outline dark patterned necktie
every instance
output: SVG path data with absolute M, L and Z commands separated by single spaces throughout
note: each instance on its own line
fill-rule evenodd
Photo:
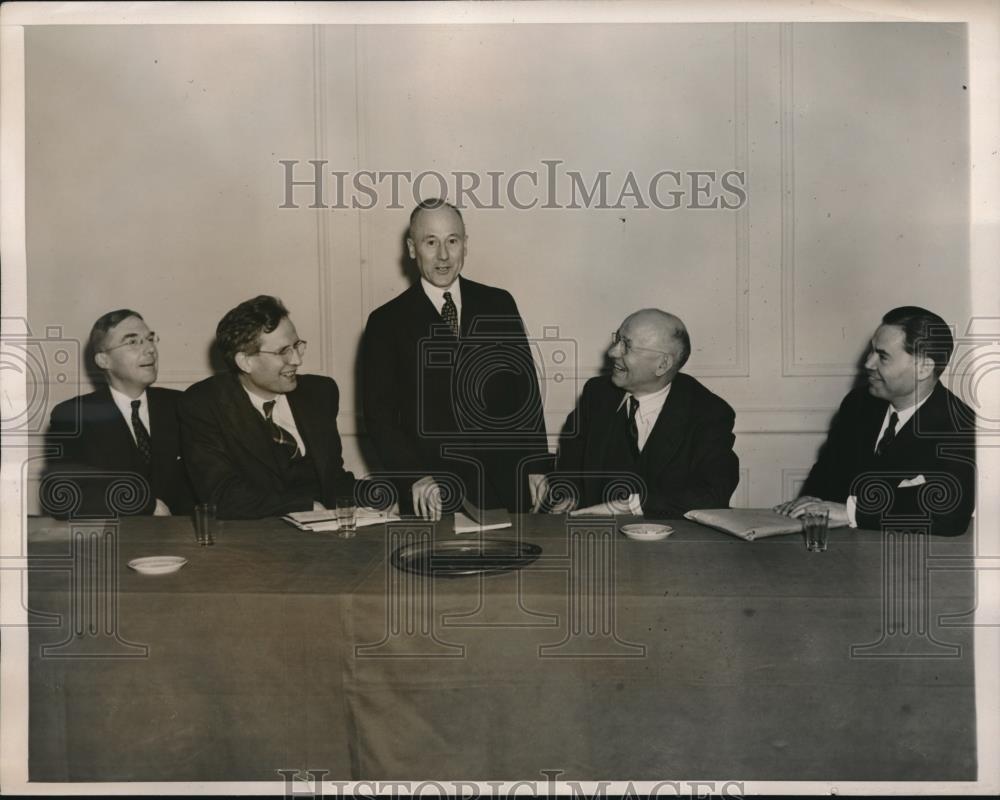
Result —
M 137 448 L 144 462 L 149 465 L 151 459 L 151 440 L 149 432 L 143 423 L 139 414 L 139 409 L 141 405 L 141 400 L 131 400 L 131 406 L 132 410 L 131 419 L 132 426 L 135 437 Z
M 443 296 L 445 301 L 442 310 L 442 318 L 448 325 L 454 335 L 458 338 L 459 332 L 459 328 L 457 307 L 453 301 L 452 296 L 450 292 L 445 292 Z
M 628 429 L 632 453 L 634 457 L 638 457 L 640 452 L 639 443 L 639 436 L 636 416 L 639 406 L 639 402 L 634 396 L 630 396 L 628 407 Z
M 272 441 L 279 446 L 282 451 L 286 453 L 289 461 L 299 456 L 299 449 L 298 444 L 294 436 L 285 429 L 272 420 L 273 411 L 276 401 L 272 400 L 264 402 L 263 407 L 266 421 L 270 430 Z
M 894 440 L 896 433 L 896 427 L 898 420 L 898 415 L 894 410 L 890 416 L 888 424 L 883 434 L 876 447 L 876 455 L 883 456 Z

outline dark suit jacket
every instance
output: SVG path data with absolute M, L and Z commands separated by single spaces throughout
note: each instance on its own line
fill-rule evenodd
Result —
M 402 510 L 410 510 L 410 488 L 415 479 L 429 474 L 443 481 L 448 473 L 456 476 L 468 498 L 481 506 L 521 510 L 528 504 L 527 473 L 546 470 L 521 463 L 523 459 L 543 459 L 548 455 L 540 391 L 524 329 L 515 301 L 508 292 L 460 278 L 462 305 L 459 340 L 450 334 L 419 282 L 369 315 L 364 341 L 363 372 L 365 423 L 384 470 L 399 474 L 396 482 Z M 472 459 L 473 464 L 442 452 L 448 446 L 458 448 L 462 457 Z M 484 494 L 480 496 L 478 475 L 485 476 Z
M 286 395 L 298 430 L 304 441 L 307 456 L 313 459 L 322 495 L 316 498 L 302 486 L 285 487 L 283 477 L 264 417 L 254 408 L 236 374 L 223 373 L 194 384 L 185 391 L 180 404 L 183 452 L 198 499 L 217 504 L 217 513 L 221 518 L 253 519 L 312 509 L 314 499 L 332 508 L 337 495 L 353 493 L 356 482 L 353 475 L 344 470 L 341 443 L 336 422 L 339 404 L 339 388 L 331 378 L 315 375 L 299 375 L 296 388 Z
M 155 387 L 147 388 L 152 454 L 148 468 L 142 460 L 127 423 L 115 403 L 107 386 L 102 386 L 92 393 L 76 397 L 58 404 L 52 411 L 48 442 L 52 450 L 40 491 L 41 506 L 46 512 L 57 516 L 98 517 L 153 513 L 157 497 L 168 505 L 173 514 L 184 514 L 191 510 L 193 497 L 181 457 L 177 406 L 181 393 L 175 390 Z M 68 491 L 64 481 L 72 482 L 79 494 L 78 502 L 70 498 L 75 492 Z M 120 485 L 124 477 L 131 487 Z
M 739 480 L 738 459 L 733 450 L 735 413 L 728 404 L 690 376 L 679 372 L 673 380 L 670 391 L 641 453 L 638 474 L 646 486 L 640 494 L 644 515 L 648 517 L 675 518 L 694 508 L 726 508 Z M 576 409 L 569 416 L 561 438 L 555 474 L 561 474 L 580 491 L 580 507 L 589 506 L 605 501 L 605 492 L 614 481 L 605 474 L 609 468 L 608 452 L 626 428 L 614 417 L 627 414 L 620 406 L 626 393 L 612 383 L 608 376 L 590 379 L 584 387 Z
M 849 494 L 857 497 L 856 520 L 859 527 L 878 530 L 886 526 L 909 527 L 929 526 L 929 533 L 941 535 L 958 535 L 966 531 L 974 506 L 975 476 L 975 416 L 971 409 L 939 383 L 925 402 L 900 430 L 885 454 L 879 458 L 874 451 L 888 402 L 874 397 L 864 388 L 854 390 L 846 396 L 832 422 L 828 438 L 800 493 L 830 501 L 845 502 Z M 899 482 L 913 479 L 922 474 L 927 482 L 924 486 L 900 488 Z

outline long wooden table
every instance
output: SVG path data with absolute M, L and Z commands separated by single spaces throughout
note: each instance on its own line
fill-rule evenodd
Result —
M 455 539 L 447 519 L 435 528 L 408 522 L 361 529 L 355 539 L 299 531 L 278 520 L 224 524 L 214 547 L 198 547 L 188 519 L 129 519 L 117 524 L 29 520 L 31 648 L 29 773 L 31 781 L 208 780 L 280 780 L 279 769 L 326 770 L 328 779 L 537 779 L 548 769 L 569 780 L 705 778 L 760 780 L 974 780 L 977 774 L 971 613 L 974 603 L 971 536 L 943 539 L 838 530 L 825 553 L 808 553 L 796 534 L 749 543 L 681 520 L 671 538 L 655 543 L 632 542 L 617 532 L 615 521 L 528 515 L 490 538 L 521 538 L 544 548 L 540 559 L 517 573 L 456 579 L 429 578 L 398 571 L 388 560 L 394 547 L 430 538 Z M 165 554 L 185 556 L 189 562 L 176 574 L 151 577 L 127 569 L 130 558 Z

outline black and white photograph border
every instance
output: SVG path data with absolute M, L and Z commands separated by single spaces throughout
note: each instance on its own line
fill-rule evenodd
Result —
M 422 3 L 6 3 L 0 9 L 0 193 L 2 474 L 0 493 L 0 792 L 7 794 L 281 794 L 292 796 L 403 794 L 505 797 L 539 793 L 614 795 L 884 794 L 889 796 L 1000 793 L 1000 466 L 1000 20 L 1000 2 L 960 0 L 829 2 L 459 2 Z M 550 449 L 584 382 L 602 370 L 611 332 L 630 311 L 653 303 L 682 316 L 693 337 L 689 372 L 733 402 L 741 470 L 733 507 L 766 507 L 795 497 L 883 312 L 911 302 L 937 309 L 953 327 L 956 349 L 944 381 L 978 414 L 973 557 L 947 562 L 947 551 L 885 537 L 883 589 L 892 595 L 890 567 L 915 558 L 935 570 L 971 570 L 975 608 L 934 621 L 974 639 L 976 781 L 745 780 L 741 775 L 602 776 L 606 781 L 571 781 L 560 763 L 536 775 L 346 782 L 316 763 L 276 770 L 275 781 L 43 783 L 29 781 L 29 629 L 53 622 L 28 602 L 28 517 L 36 514 L 45 425 L 53 403 L 89 389 L 83 353 L 90 322 L 108 308 L 140 304 L 162 337 L 160 384 L 180 390 L 212 373 L 207 340 L 223 310 L 257 291 L 283 295 L 311 352 L 307 370 L 336 378 L 342 392 L 339 420 L 347 467 L 362 475 L 369 464 L 356 373 L 364 316 L 407 286 L 406 223 L 414 201 L 439 193 L 460 199 L 470 243 L 465 276 L 501 285 L 517 298 L 541 381 Z M 164 26 L 186 26 L 185 47 L 171 67 L 171 88 L 197 121 L 182 149 L 157 134 L 171 124 L 143 94 L 159 64 L 153 52 L 129 76 L 115 71 L 110 41 L 135 54 Z M 312 78 L 287 87 L 265 62 L 226 64 L 238 77 L 224 87 L 211 38 L 237 26 L 301 28 L 305 52 L 281 53 Z M 495 123 L 487 106 L 467 103 L 477 91 L 504 111 L 518 106 L 509 89 L 561 53 L 568 112 L 593 129 L 562 149 L 547 137 L 560 126 L 546 113 L 546 88 L 524 84 L 524 115 L 508 138 L 471 139 Z M 880 72 L 867 95 L 858 88 L 877 26 L 923 25 L 926 68 L 913 75 Z M 117 74 L 104 111 L 88 112 L 58 51 L 60 37 L 82 42 L 97 75 Z M 283 147 L 247 167 L 223 117 L 232 108 L 251 139 L 272 129 Z M 588 51 L 603 43 L 640 73 L 616 95 Z M 79 538 L 88 559 L 117 558 L 117 523 Z M 83 152 L 62 145 L 56 127 L 74 116 L 98 126 Z M 672 107 L 658 109 L 643 90 L 688 60 L 690 82 L 664 80 Z M 480 32 L 495 44 L 482 64 L 463 63 L 461 38 Z M 147 645 L 119 635 L 112 621 L 108 658 L 145 657 Z M 857 51 L 840 52 L 834 77 L 800 55 L 811 47 L 829 54 L 846 41 Z M 610 646 L 620 658 L 646 654 L 643 642 L 616 628 Z M 263 85 L 260 97 L 280 100 L 273 109 L 240 105 L 241 81 Z M 448 641 L 457 624 L 446 617 L 428 641 L 444 657 L 461 649 Z M 660 35 L 676 46 L 651 56 L 623 44 Z M 130 151 L 100 143 L 100 133 L 117 129 L 137 138 Z M 183 168 L 203 196 L 185 196 L 168 175 Z M 851 658 L 882 658 L 877 642 L 854 642 Z M 454 60 L 404 63 L 403 57 L 436 49 Z M 122 233 L 110 241 L 88 242 L 88 233 L 111 230 L 118 218 Z M 575 311 L 556 308 L 565 298 L 567 284 L 581 293 Z M 922 631 L 929 625 L 918 602 L 907 619 Z M 718 116 L 709 126 L 685 110 L 701 106 Z M 311 259 L 302 281 L 289 280 L 297 258 Z M 830 102 L 819 111 L 801 100 L 814 90 Z M 142 174 L 133 167 L 157 151 L 166 155 Z M 89 198 L 96 208 L 87 216 L 64 213 Z M 221 263 L 219 285 L 204 281 L 207 269 Z M 590 88 L 612 107 L 586 105 Z M 647 145 L 651 136 L 665 141 L 666 157 Z M 431 77 L 455 95 L 419 86 Z M 423 118 L 414 115 L 422 100 L 437 104 Z M 867 201 L 855 208 L 849 193 L 864 189 Z M 545 615 L 518 606 L 541 629 Z M 927 637 L 935 658 L 950 647 Z M 506 52 L 517 41 L 529 43 L 530 53 Z M 881 106 L 880 129 L 864 120 Z M 923 270 L 911 286 L 903 279 L 914 266 Z M 855 117 L 822 116 L 854 107 Z M 106 272 L 90 283 L 73 275 Z M 162 320 L 180 308 L 191 317 Z M 940 101 L 924 109 L 922 92 Z M 724 51 L 724 65 L 704 55 Z M 624 606 L 607 612 L 619 624 Z

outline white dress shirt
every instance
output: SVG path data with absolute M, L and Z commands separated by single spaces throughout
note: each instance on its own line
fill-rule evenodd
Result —
M 629 399 L 635 396 L 639 404 L 636 414 L 636 421 L 638 432 L 638 446 L 641 453 L 656 422 L 671 388 L 669 382 L 664 388 L 654 393 L 640 396 L 627 393 L 619 406 L 620 411 L 624 406 L 626 417 L 628 413 Z
M 640 453 L 645 445 L 662 409 L 671 387 L 669 382 L 664 388 L 653 393 L 640 396 L 627 393 L 618 407 L 619 412 L 624 408 L 624 414 L 628 415 L 629 398 L 635 396 L 639 404 L 636 414 L 636 421 L 638 433 L 638 444 Z M 641 499 L 639 493 L 633 493 L 628 499 L 629 512 L 640 517 L 644 513 L 641 504 Z
M 109 385 L 112 398 L 125 420 L 134 442 L 137 444 L 136 436 L 132 423 L 132 405 L 133 399 Z M 139 418 L 145 427 L 147 432 L 152 436 L 148 406 L 147 393 L 145 391 L 137 398 L 141 404 L 139 407 Z
M 432 284 L 421 276 L 421 285 L 425 294 L 430 300 L 439 314 L 442 314 L 443 309 L 445 302 L 444 293 L 449 291 L 456 307 L 459 329 L 461 329 L 461 323 L 462 303 L 460 286 L 460 282 L 457 278 L 449 288 L 440 288 Z
M 147 395 L 145 391 L 137 398 L 131 398 L 119 391 L 109 384 L 110 393 L 115 404 L 124 418 L 134 441 L 137 445 L 136 437 L 132 422 L 132 405 L 133 399 L 140 400 L 140 405 L 138 411 L 138 416 L 152 439 L 152 430 L 150 420 Z M 160 498 L 156 498 L 156 505 L 154 509 L 154 516 L 165 516 L 171 513 L 169 507 Z
M 891 403 L 887 407 L 881 427 L 872 445 L 872 451 L 875 452 L 888 426 L 892 413 L 897 413 L 897 422 L 894 429 L 894 434 L 898 435 L 903 426 L 911 419 L 916 412 L 929 398 L 930 393 L 919 402 L 900 411 L 896 410 Z M 857 528 L 856 517 L 856 496 L 852 495 L 847 498 L 845 504 L 849 527 Z
M 298 445 L 300 454 L 305 455 L 306 451 L 304 441 L 296 426 L 286 394 L 279 394 L 274 398 L 275 404 L 272 410 L 271 418 L 274 422 L 293 436 Z M 266 401 L 243 387 L 255 408 L 266 420 L 266 416 L 263 406 Z

